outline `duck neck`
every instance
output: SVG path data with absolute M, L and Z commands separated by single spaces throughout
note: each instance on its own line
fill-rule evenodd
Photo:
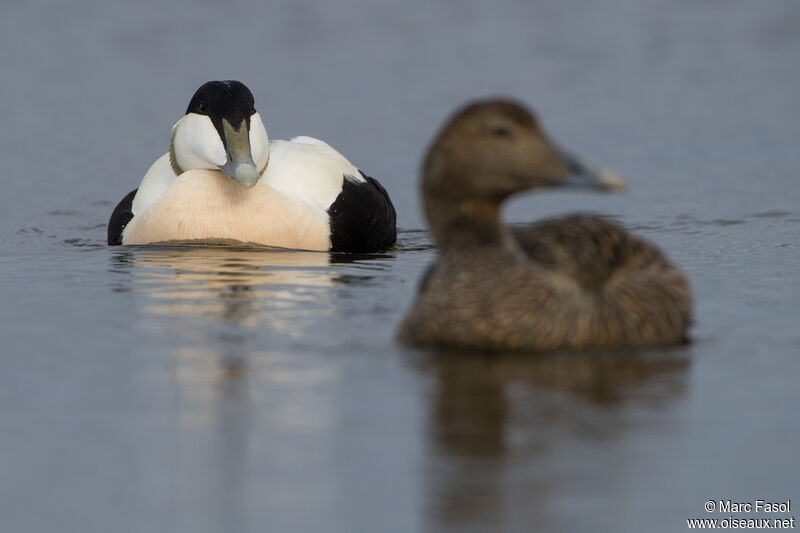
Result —
M 477 251 L 483 249 L 501 248 L 507 243 L 510 236 L 509 230 L 503 225 L 500 215 L 500 202 L 488 199 L 462 200 L 455 201 L 439 199 L 428 196 L 425 200 L 425 210 L 432 236 L 440 251 L 445 252 L 454 250 L 469 251 Z

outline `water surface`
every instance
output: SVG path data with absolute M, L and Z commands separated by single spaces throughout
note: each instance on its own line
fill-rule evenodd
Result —
M 709 499 L 800 501 L 797 479 L 800 265 L 800 188 L 798 184 L 800 9 L 792 0 L 679 2 L 572 0 L 546 6 L 522 2 L 407 2 L 390 7 L 362 1 L 210 4 L 180 2 L 6 2 L 0 9 L 0 101 L 4 119 L 0 134 L 0 450 L 0 516 L 8 531 L 679 531 L 690 517 L 709 517 L 702 505 Z M 554 138 L 594 162 L 619 170 L 631 185 L 625 195 L 546 192 L 515 199 L 505 213 L 509 221 L 524 222 L 568 211 L 601 211 L 656 242 L 688 272 L 697 296 L 693 342 L 685 347 L 610 355 L 495 356 L 403 350 L 391 338 L 425 267 L 434 257 L 416 193 L 417 168 L 425 146 L 447 113 L 469 98 L 506 94 L 533 104 Z M 105 224 L 113 207 L 166 148 L 169 131 L 201 82 L 236 77 L 249 85 L 272 138 L 311 134 L 326 139 L 386 185 L 398 208 L 401 229 L 398 247 L 381 254 L 356 257 L 276 250 L 104 246 Z

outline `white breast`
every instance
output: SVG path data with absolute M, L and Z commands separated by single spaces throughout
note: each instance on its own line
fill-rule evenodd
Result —
M 223 239 L 288 248 L 325 251 L 330 247 L 328 214 L 302 200 L 283 193 L 260 181 L 252 189 L 246 189 L 220 171 L 190 170 L 175 179 L 160 196 L 135 215 L 123 232 L 123 244 L 144 244 L 180 240 Z

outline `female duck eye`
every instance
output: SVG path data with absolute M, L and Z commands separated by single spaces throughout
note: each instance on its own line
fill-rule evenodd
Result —
M 510 131 L 505 127 L 501 126 L 499 126 L 492 129 L 492 135 L 500 137 L 505 137 L 510 135 Z

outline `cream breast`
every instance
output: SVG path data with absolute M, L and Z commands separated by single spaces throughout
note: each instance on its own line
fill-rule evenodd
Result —
M 261 182 L 248 190 L 220 171 L 196 169 L 179 175 L 160 198 L 132 219 L 123 232 L 123 244 L 146 244 L 162 242 L 205 239 L 230 240 L 279 247 L 324 251 L 330 248 L 328 217 L 303 200 L 286 195 Z

